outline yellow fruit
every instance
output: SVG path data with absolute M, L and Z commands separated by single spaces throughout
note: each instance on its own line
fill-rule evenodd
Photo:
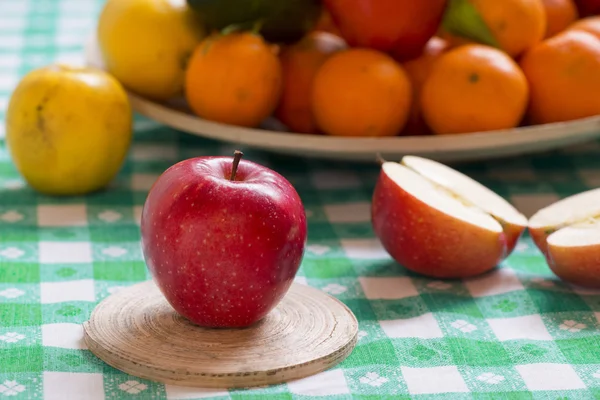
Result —
M 185 70 L 189 56 L 204 37 L 205 32 L 192 10 L 187 7 L 185 0 L 107 0 L 99 17 L 97 32 L 99 45 L 107 70 L 111 73 L 128 89 L 145 97 L 159 101 L 169 99 L 182 94 Z
M 17 169 L 23 177 L 34 189 L 49 195 L 81 195 L 104 188 L 116 176 L 124 161 L 132 139 L 132 112 L 126 92 L 118 81 L 103 71 L 90 68 L 77 68 L 60 65 L 51 65 L 31 71 L 25 75 L 12 93 L 6 113 L 6 141 L 12 159 Z

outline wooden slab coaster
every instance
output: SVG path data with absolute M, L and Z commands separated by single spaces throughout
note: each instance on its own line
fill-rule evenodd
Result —
M 84 324 L 84 339 L 90 351 L 109 365 L 137 377 L 174 385 L 214 388 L 240 388 L 275 384 L 312 375 L 330 368 L 345 359 L 353 350 L 357 339 L 358 323 L 352 312 L 340 301 L 318 290 L 302 284 L 294 284 L 279 305 L 260 322 L 251 327 L 242 329 L 209 329 L 198 327 L 176 313 L 153 282 L 148 281 L 121 290 L 101 301 Z

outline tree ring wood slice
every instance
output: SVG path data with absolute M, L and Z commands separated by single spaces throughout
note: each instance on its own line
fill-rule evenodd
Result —
M 152 280 L 120 290 L 99 303 L 84 326 L 84 339 L 90 351 L 106 363 L 126 373 L 141 378 L 173 385 L 214 388 L 242 388 L 275 384 L 306 377 L 321 372 L 338 364 L 352 352 L 357 340 L 358 323 L 353 313 L 339 300 L 307 285 L 294 283 L 279 305 L 254 326 L 241 329 L 211 329 L 198 327 L 179 315 L 168 303 Z

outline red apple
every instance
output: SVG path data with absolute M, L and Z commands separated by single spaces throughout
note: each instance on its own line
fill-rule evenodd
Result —
M 600 15 L 600 0 L 575 0 L 576 5 L 578 9 L 580 16 L 583 17 L 594 15 Z
M 594 189 L 565 198 L 540 210 L 529 219 L 529 231 L 536 245 L 545 256 L 550 269 L 560 278 L 567 282 L 582 286 L 600 288 L 600 189 Z
M 284 177 L 268 168 L 249 161 L 241 160 L 241 153 L 237 152 L 235 157 L 203 157 L 187 159 L 168 168 L 156 181 L 150 191 L 143 208 L 141 223 L 142 250 L 149 270 L 162 293 L 175 311 L 195 324 L 205 327 L 237 328 L 252 325 L 269 313 L 285 295 L 293 281 L 302 260 L 307 237 L 307 226 L 304 208 L 300 198 L 293 186 Z
M 438 31 L 448 0 L 324 0 L 325 5 L 341 34 L 348 44 L 353 47 L 368 47 L 385 52 L 390 52 L 398 61 L 403 61 L 417 57 L 421 52 L 429 40 Z
M 461 173 L 435 161 L 413 156 L 405 156 L 400 163 L 384 162 L 374 192 L 372 206 L 372 222 L 374 231 L 388 253 L 405 268 L 424 275 L 437 278 L 465 278 L 475 276 L 492 269 L 512 252 L 527 223 L 526 218 L 504 199 L 476 181 Z

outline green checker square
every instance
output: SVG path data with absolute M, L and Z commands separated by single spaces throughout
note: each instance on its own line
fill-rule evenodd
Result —
M 341 257 L 323 257 L 319 258 L 305 257 L 302 263 L 302 270 L 306 277 L 321 279 L 326 279 L 348 277 L 355 277 L 356 273 L 351 263 L 347 258 Z
M 542 255 L 534 255 L 514 253 L 505 262 L 512 269 L 519 272 L 524 272 L 546 277 L 552 277 L 553 275 Z
M 346 278 L 324 279 L 318 279 L 307 277 L 307 281 L 309 285 L 321 290 L 341 300 L 350 299 L 361 298 L 365 297 L 360 284 L 355 278 Z
M 118 232 L 121 227 L 128 227 L 135 224 L 133 213 L 133 208 L 130 206 L 112 206 L 90 205 L 87 208 L 87 215 L 88 225 L 91 227 L 102 227 L 108 230 L 112 233 Z
M 387 339 L 387 336 L 377 321 L 363 320 L 359 319 L 359 330 L 357 336 L 357 343 L 362 344 L 367 344 L 371 342 L 380 340 Z
M 538 289 L 530 289 L 532 288 L 526 290 L 541 313 L 566 312 L 590 311 L 590 307 L 586 303 L 581 297 L 574 293 L 559 292 L 554 290 Z
M 0 263 L 0 284 L 5 283 L 30 283 L 39 282 L 40 278 L 40 266 L 36 263 L 20 263 L 18 264 L 4 261 Z
M 542 314 L 541 317 L 549 332 L 554 339 L 569 339 L 580 338 L 597 335 L 600 325 L 594 314 L 590 312 L 564 312 L 560 313 L 550 313 Z
M 131 171 L 134 173 L 149 173 L 154 174 L 159 173 L 159 174 L 167 170 L 171 166 L 181 160 L 174 158 L 167 158 L 169 159 L 153 160 L 149 160 L 137 161 L 131 164 Z
M 457 295 L 453 293 L 435 292 L 428 293 L 421 293 L 421 297 L 431 312 L 440 312 L 458 314 L 463 315 L 468 317 L 481 318 L 483 317 L 478 305 L 472 297 L 465 295 Z
M 144 261 L 97 261 L 93 263 L 93 275 L 95 280 L 114 281 L 141 281 L 146 279 L 147 273 L 147 268 Z
M 100 243 L 96 242 L 92 243 L 92 251 L 94 261 L 113 262 L 125 262 L 138 261 L 143 259 L 139 241 L 129 241 L 131 242 L 107 243 Z
M 599 393 L 594 393 L 587 390 L 566 390 L 562 391 L 533 391 L 531 392 L 533 400 L 587 400 L 598 399 L 597 394 Z
M 35 303 L 39 303 L 40 299 L 40 285 L 31 283 L 0 283 L 0 303 L 22 303 L 26 304 Z
M 5 241 L 12 242 L 23 242 L 30 241 L 34 242 L 38 240 L 38 233 L 37 228 L 19 225 L 5 226 L 0 225 L 0 241 L 5 242 Z
M 409 298 L 390 300 L 372 300 L 371 303 L 372 308 L 379 320 L 390 320 L 414 318 L 420 316 L 429 312 L 428 308 L 421 298 L 417 296 L 407 297 Z
M 410 399 L 421 400 L 472 400 L 473 398 L 470 393 L 459 393 L 454 392 L 450 393 L 428 394 L 420 394 L 411 396 Z
M 34 242 L 2 242 L 0 245 L 0 263 L 30 263 L 38 261 L 38 245 Z
M 134 199 L 133 199 L 131 190 L 128 182 L 122 182 L 117 181 L 113 182 L 114 186 L 107 190 L 95 193 L 94 195 L 87 198 L 87 203 L 90 205 L 117 206 L 125 206 L 133 204 Z
M 37 196 L 38 196 L 36 192 L 25 184 L 16 174 L 8 173 L 0 171 L 0 189 L 2 189 L 2 203 L 7 206 L 36 206 L 38 202 Z
M 39 237 L 41 241 L 45 241 L 80 242 L 85 242 L 90 240 L 89 232 L 87 227 L 39 227 L 38 230 Z
M 353 265 L 355 270 L 359 276 L 366 277 L 390 277 L 413 276 L 413 274 L 393 260 L 388 258 L 386 259 L 355 259 L 348 259 Z
M 596 351 L 600 346 L 600 337 L 596 336 L 587 336 L 589 337 L 584 337 L 569 339 L 557 339 L 555 342 L 558 347 L 569 364 L 600 364 L 600 352 Z
M 0 232 L 6 229 L 12 229 L 21 226 L 35 228 L 37 221 L 37 215 L 35 207 L 13 205 L 11 206 L 0 206 Z
M 497 339 L 491 328 L 485 319 L 474 317 L 465 314 L 453 313 L 440 311 L 438 312 L 433 312 L 439 326 L 446 337 L 459 339 L 489 341 L 496 341 Z
M 60 323 L 70 323 L 81 324 L 89 319 L 91 313 L 95 307 L 96 303 L 90 302 L 77 302 L 74 301 L 70 302 L 65 302 L 48 304 L 44 304 L 41 306 L 43 321 L 44 324 Z
M 79 350 L 54 347 L 44 347 L 44 371 L 63 372 L 71 372 L 75 373 L 80 372 L 94 373 L 103 372 L 105 368 L 105 363 L 87 350 Z
M 453 337 L 447 337 L 446 340 L 455 365 L 472 366 L 498 367 L 511 365 L 511 361 L 509 353 L 505 350 L 500 342 L 488 340 L 477 340 L 465 338 Z
M 399 360 L 396 354 L 394 345 L 390 339 L 383 339 L 381 340 L 373 341 L 367 344 L 357 344 L 351 354 L 343 361 L 339 365 L 340 368 L 348 368 L 362 366 L 369 366 L 372 368 L 378 368 L 379 365 L 386 365 L 394 367 L 399 367 Z
M 45 264 L 40 270 L 42 282 L 55 282 L 76 280 L 89 279 L 93 279 L 93 269 L 92 264 L 86 263 L 79 264 Z
M 454 365 L 451 352 L 446 341 L 443 338 L 429 339 L 403 338 L 392 340 L 400 365 L 415 368 L 420 368 L 433 367 L 443 365 Z
M 471 399 L 476 400 L 529 400 L 533 399 L 533 394 L 529 391 L 515 391 L 513 392 L 479 392 L 471 393 Z
M 15 400 L 26 400 L 43 399 L 43 384 L 42 371 L 40 370 L 23 373 L 19 373 L 4 371 L 0 372 L 0 394 L 8 399 Z
M 527 388 L 520 374 L 513 367 L 509 366 L 500 368 L 496 367 L 480 367 L 460 366 L 459 370 L 469 389 L 473 392 L 500 392 L 504 393 L 509 392 L 518 392 L 527 391 Z
M 600 392 L 600 364 L 578 364 L 572 366 L 575 371 L 580 378 L 588 388 L 594 388 Z
M 166 394 L 163 384 L 132 376 L 127 374 L 115 372 L 116 373 L 104 373 L 104 391 L 107 399 L 137 399 L 160 400 L 165 399 Z
M 10 326 L 15 327 L 40 325 L 42 320 L 41 306 L 37 304 L 9 303 L 4 303 L 0 302 L 0 326 Z
M 590 292 L 584 292 L 582 293 L 578 293 L 581 298 L 586 302 L 591 309 L 592 310 L 596 312 L 600 312 L 600 299 L 599 292 L 597 292 L 593 294 Z
M 343 238 L 369 238 L 373 236 L 373 231 L 370 222 L 363 222 L 359 223 L 338 223 L 333 225 L 334 231 L 338 237 Z
M 314 222 L 308 219 L 307 223 L 309 239 L 308 241 L 308 245 L 319 244 L 325 241 L 330 241 L 337 240 L 337 236 L 333 227 L 333 225 L 327 222 Z
M 12 372 L 16 373 L 21 372 L 43 371 L 43 347 L 39 345 L 35 345 L 33 346 L 13 346 L 9 348 L 4 348 L 0 347 L 0 360 L 2 360 L 2 372 Z
M 552 341 L 520 339 L 521 340 L 511 340 L 502 342 L 502 344 L 509 356 L 513 365 L 544 363 L 566 363 L 567 361 L 565 357 L 556 343 Z
M 8 349 L 18 347 L 27 347 L 36 346 L 41 344 L 41 332 L 39 326 L 23 326 L 19 327 L 9 326 L 0 326 L 0 349 Z
M 95 292 L 95 296 L 98 301 L 102 300 L 107 297 L 113 294 L 122 289 L 132 285 L 139 282 L 133 281 L 134 282 L 112 281 L 95 281 L 94 284 Z
M 348 368 L 343 370 L 349 390 L 353 394 L 359 394 L 367 395 L 376 393 L 389 396 L 398 395 L 404 395 L 408 393 L 408 389 L 401 373 L 399 366 L 389 365 L 386 365 L 376 368 L 369 366 L 364 366 L 357 368 Z
M 342 299 L 343 303 L 351 310 L 359 321 L 359 322 L 370 321 L 379 321 L 372 307 L 372 303 L 366 299 L 360 298 L 355 298 L 353 299 Z
M 522 291 L 514 291 L 506 293 L 476 298 L 475 301 L 482 314 L 487 318 L 497 318 L 514 317 L 518 316 L 536 314 L 538 310 L 526 291 L 520 290 Z

